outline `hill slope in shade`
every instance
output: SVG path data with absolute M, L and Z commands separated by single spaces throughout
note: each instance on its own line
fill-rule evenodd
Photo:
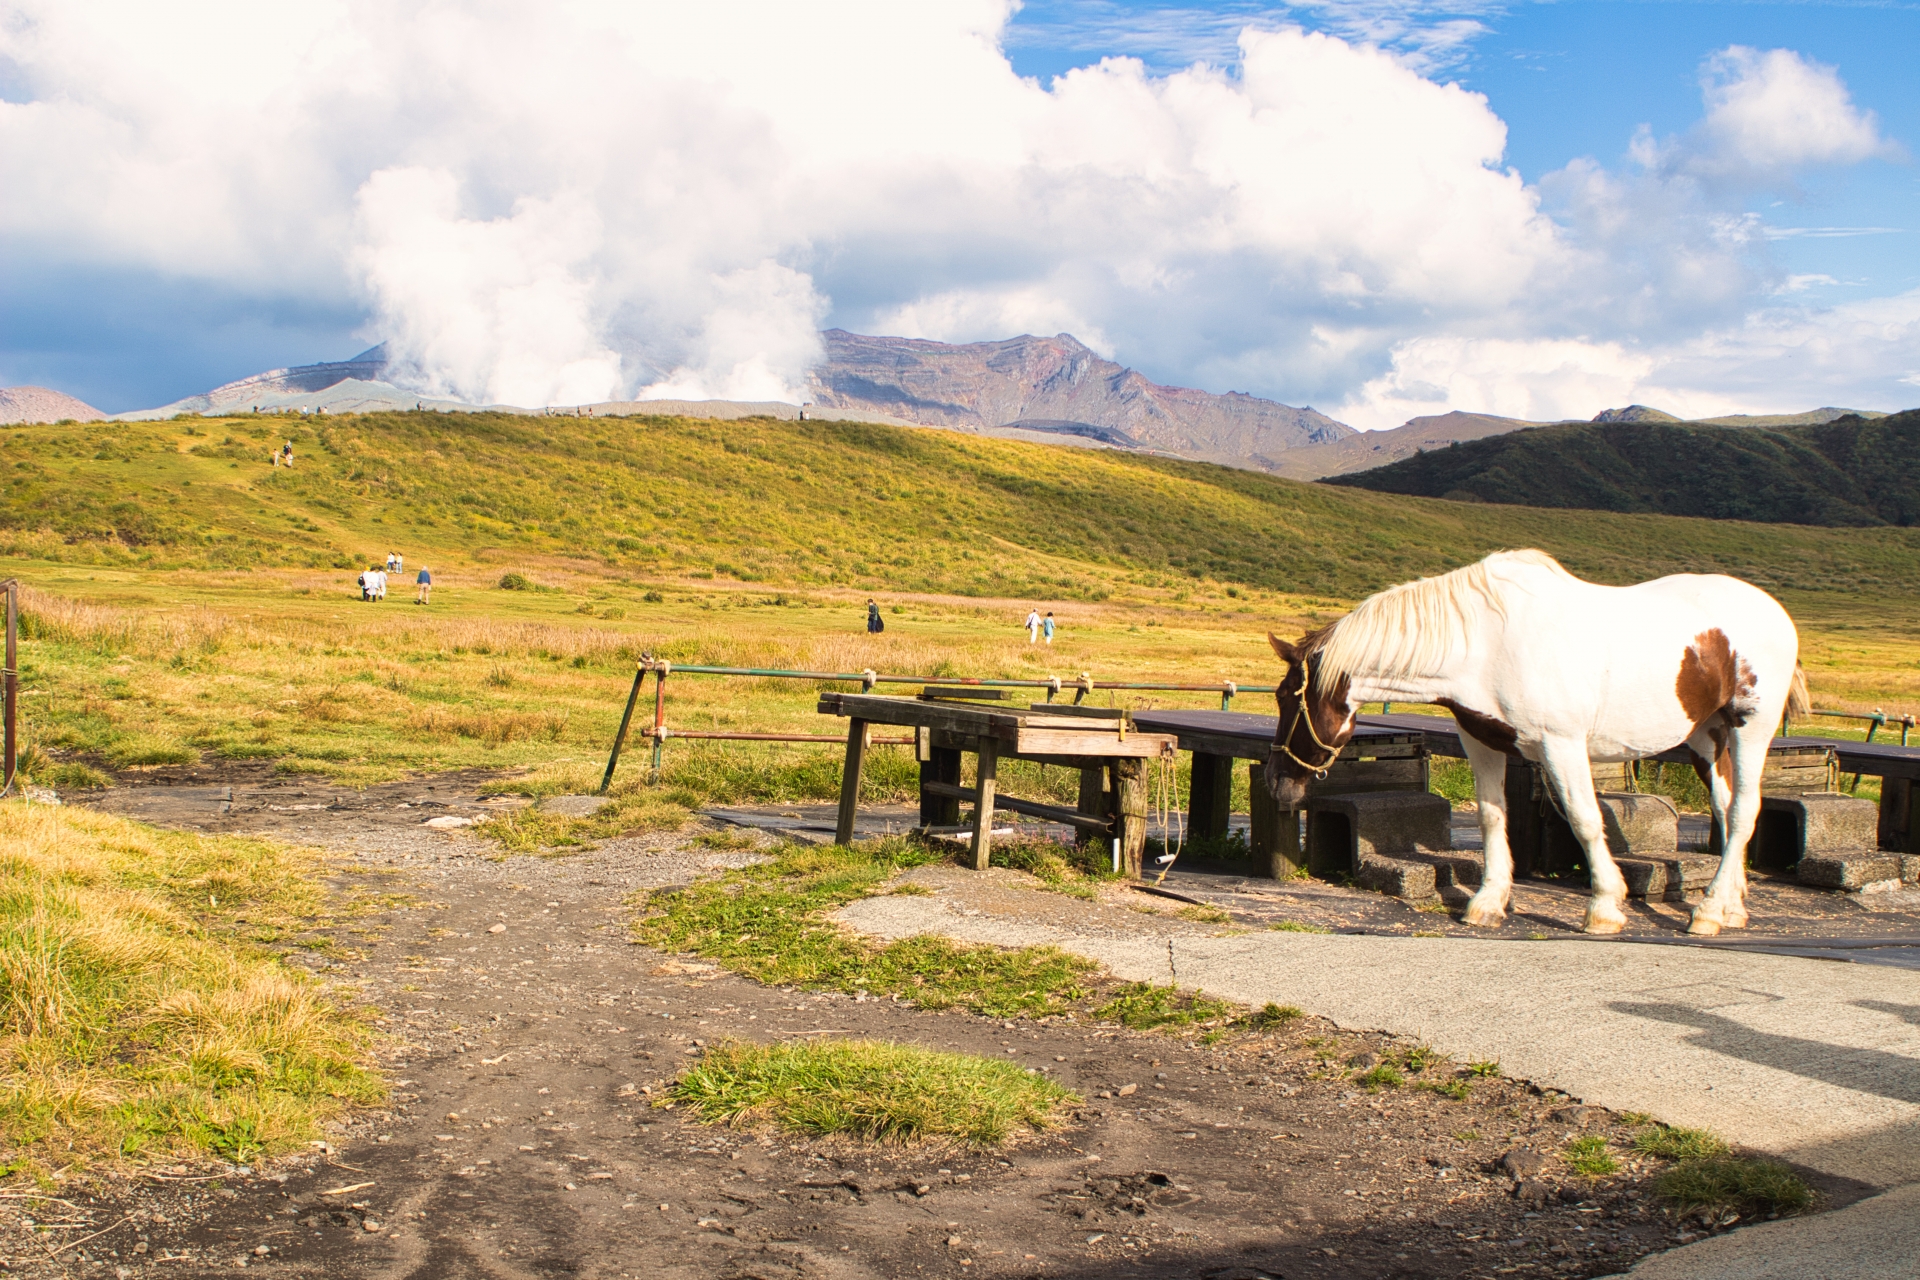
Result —
M 313 419 L 242 419 L 8 428 L 0 432 L 0 555 L 31 559 L 173 567 L 353 567 L 399 548 L 412 564 L 537 564 L 547 557 L 583 562 L 630 581 L 697 579 L 1060 600 L 1195 590 L 1224 582 L 1349 600 L 1399 581 L 1460 566 L 1496 549 L 1538 545 L 1593 580 L 1626 583 L 1673 572 L 1726 571 L 1776 589 L 1827 593 L 1920 592 L 1920 529 L 1818 529 L 1450 503 L 1293 482 L 1258 473 L 1115 450 L 1064 449 L 946 432 L 835 422 L 559 419 L 521 415 L 404 413 Z M 268 451 L 291 432 L 299 463 L 291 470 L 269 467 Z
M 1741 429 L 1685 423 L 1615 422 L 1543 427 L 1450 446 L 1371 470 L 1327 479 L 1323 482 L 1388 493 L 1487 503 L 1829 526 L 1913 525 L 1920 520 L 1920 409 L 1872 419 L 1850 416 L 1817 425 Z
M 1399 428 L 1358 433 L 1332 442 L 1295 448 L 1273 459 L 1272 472 L 1292 479 L 1309 480 L 1372 469 L 1426 451 L 1456 443 L 1543 425 L 1529 421 L 1456 411 L 1445 414 L 1413 418 Z
M 54 423 L 70 419 L 77 422 L 99 421 L 107 417 L 103 412 L 70 395 L 47 388 L 28 385 L 0 389 L 0 424 L 35 423 Z
M 838 329 L 825 332 L 827 362 L 812 378 L 815 401 L 823 409 L 873 409 L 907 421 L 978 431 L 1003 427 L 1080 436 L 1123 447 L 1149 449 L 1238 465 L 1261 465 L 1286 450 L 1352 436 L 1352 429 L 1311 409 L 1300 409 L 1241 393 L 1218 394 L 1156 384 L 1138 372 L 1102 358 L 1068 334 L 966 344 L 852 334 Z

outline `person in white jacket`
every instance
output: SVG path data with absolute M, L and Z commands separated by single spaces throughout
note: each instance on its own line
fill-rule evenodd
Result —
M 1037 608 L 1031 610 L 1025 621 L 1024 625 L 1029 632 L 1029 641 L 1030 645 L 1038 642 L 1042 621 Z

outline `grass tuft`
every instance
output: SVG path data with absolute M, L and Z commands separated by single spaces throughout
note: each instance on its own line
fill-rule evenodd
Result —
M 1059 1123 L 1059 1110 L 1079 1099 L 1047 1078 L 1007 1062 L 880 1041 L 817 1041 L 764 1045 L 729 1042 L 716 1046 L 676 1081 L 669 1096 L 690 1106 L 703 1121 L 746 1127 L 767 1123 L 814 1135 L 839 1134 L 872 1141 L 956 1140 L 978 1146 L 999 1145 L 1021 1130 L 1042 1131 Z
M 1331 929 L 1321 926 L 1291 921 L 1277 921 L 1267 927 L 1272 931 L 1323 934 L 1331 933 Z
M 1655 1183 L 1655 1192 L 1683 1212 L 1733 1210 L 1743 1214 L 1768 1213 L 1794 1214 L 1807 1210 L 1814 1202 L 1814 1192 L 1788 1166 L 1772 1161 L 1729 1154 L 1684 1160 L 1662 1173 Z
M 880 891 L 897 872 L 935 860 L 933 853 L 900 837 L 851 847 L 788 845 L 769 848 L 767 861 L 680 889 L 651 893 L 633 930 L 638 941 L 674 952 L 693 952 L 762 983 L 902 997 L 926 1008 L 960 1007 L 997 1017 L 1059 1015 L 1088 995 L 1094 964 L 1051 947 L 1004 949 L 959 944 L 925 935 L 879 944 L 854 936 L 824 917 L 845 904 Z
M 1183 991 L 1175 986 L 1140 982 L 1124 984 L 1093 1012 L 1098 1019 L 1118 1022 L 1135 1030 L 1184 1027 L 1220 1021 L 1233 1015 L 1233 1005 L 1207 997 L 1196 991 Z
M 1246 1017 L 1245 1024 L 1251 1029 L 1258 1031 L 1269 1031 L 1283 1028 L 1292 1022 L 1305 1016 L 1304 1011 L 1292 1005 L 1284 1006 L 1269 1002 Z
M 1604 1176 L 1618 1171 L 1620 1165 L 1609 1150 L 1605 1138 L 1598 1135 L 1584 1135 L 1568 1141 L 1561 1152 L 1562 1158 L 1570 1170 L 1580 1176 Z
M 1725 1155 L 1731 1150 L 1725 1141 L 1707 1130 L 1656 1124 L 1634 1136 L 1633 1147 L 1636 1152 L 1670 1160 L 1686 1160 Z
M 1382 1063 L 1375 1066 L 1356 1078 L 1356 1082 L 1370 1091 L 1378 1091 L 1384 1088 L 1398 1088 L 1406 1083 L 1405 1076 L 1392 1065 Z

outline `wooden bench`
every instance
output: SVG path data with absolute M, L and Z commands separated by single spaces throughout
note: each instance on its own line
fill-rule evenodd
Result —
M 1019 813 L 1069 825 L 1087 836 L 1117 842 L 1121 869 L 1138 877 L 1145 844 L 1148 807 L 1147 761 L 1173 757 L 1177 745 L 1172 735 L 1141 731 L 1125 712 L 1045 704 L 1029 707 L 999 706 L 999 693 L 932 687 L 916 698 L 823 692 L 817 711 L 849 719 L 835 842 L 851 843 L 870 725 L 883 724 L 913 728 L 920 771 L 920 832 L 937 835 L 970 835 L 971 863 L 978 870 L 989 866 L 994 811 Z M 1073 809 L 1000 794 L 997 785 L 998 761 L 1010 758 L 1078 769 L 1082 775 L 1078 803 Z M 962 787 L 962 756 L 976 755 L 976 786 Z M 960 822 L 961 803 L 973 805 L 971 820 Z

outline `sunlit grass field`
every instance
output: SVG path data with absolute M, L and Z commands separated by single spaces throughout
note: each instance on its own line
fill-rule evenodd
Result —
M 36 777 L 73 787 L 120 769 L 239 761 L 356 784 L 458 766 L 532 770 L 539 790 L 595 786 L 640 654 L 699 664 L 918 674 L 1269 683 L 1277 673 L 1264 633 L 1298 634 L 1374 588 L 1462 563 L 1499 546 L 1543 545 L 1580 573 L 1615 582 L 1686 570 L 1732 571 L 1772 587 L 1799 619 L 1817 706 L 1920 710 L 1920 531 L 1792 528 L 1398 499 L 1159 459 L 849 424 L 400 415 L 7 428 L 0 432 L 0 551 L 26 587 L 22 671 L 29 762 Z M 704 801 L 824 797 L 838 778 L 837 752 L 805 746 L 671 742 L 651 821 Z M 809 682 L 671 677 L 667 724 L 678 729 L 832 732 Z M 362 603 L 352 579 L 393 549 L 407 557 L 385 603 Z M 903 750 L 881 749 L 871 769 L 875 796 L 905 793 L 913 773 Z M 1119 706 L 1217 706 L 1212 694 L 1101 694 Z M 1036 604 L 1061 623 L 1053 646 L 1031 646 L 1019 620 Z M 292 471 L 268 466 L 268 447 L 291 436 L 299 458 Z M 413 571 L 426 564 L 436 579 L 431 605 L 414 605 Z M 647 745 L 635 737 L 621 778 L 630 785 L 644 773 Z M 1057 772 L 1026 787 L 1069 797 L 1073 780 Z M 885 634 L 864 633 L 868 595 L 882 602 Z M 1820 721 L 1818 731 L 1859 734 L 1844 721 Z M 1235 707 L 1265 711 L 1265 698 L 1242 694 Z

